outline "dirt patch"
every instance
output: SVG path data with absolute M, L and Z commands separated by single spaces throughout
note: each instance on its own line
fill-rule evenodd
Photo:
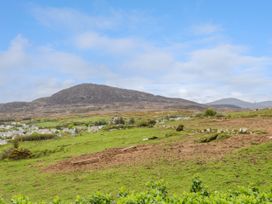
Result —
M 123 148 L 111 148 L 97 153 L 84 155 L 67 160 L 62 161 L 50 166 L 45 169 L 46 172 L 54 172 L 73 171 L 95 169 L 99 169 L 122 165 L 128 165 L 143 164 L 161 160 L 174 161 L 178 161 L 195 160 L 201 162 L 216 159 L 220 159 L 228 153 L 240 148 L 271 141 L 271 136 L 243 135 L 237 135 L 221 141 L 217 141 L 209 143 L 196 143 L 192 141 L 181 142 L 170 144 L 161 143 L 163 144 L 144 145 L 134 146 Z

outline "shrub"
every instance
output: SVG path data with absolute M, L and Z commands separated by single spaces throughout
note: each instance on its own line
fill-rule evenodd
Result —
M 217 139 L 218 138 L 218 134 L 212 134 L 214 135 L 209 135 L 205 137 L 200 139 L 199 142 L 202 143 L 208 143 Z
M 139 127 L 148 127 L 148 125 L 147 121 L 141 121 L 136 125 Z
M 205 196 L 208 196 L 209 194 L 207 190 L 205 188 L 201 180 L 197 177 L 193 179 L 192 184 L 190 191 L 190 192 L 195 193 L 200 193 Z
M 190 193 L 185 192 L 181 194 L 177 195 L 173 195 L 169 194 L 165 185 L 161 182 L 153 182 L 148 184 L 148 189 L 140 192 L 129 192 L 125 190 L 121 190 L 116 198 L 108 194 L 97 193 L 86 199 L 77 196 L 76 200 L 69 203 L 80 204 L 182 204 L 241 204 L 265 204 L 272 203 L 272 191 L 262 192 L 255 188 L 247 189 L 244 188 L 237 191 L 229 191 L 225 193 L 219 192 L 215 192 L 209 193 L 206 189 L 202 182 L 199 178 L 194 178 L 190 189 Z M 17 204 L 32 204 L 36 203 L 51 204 L 57 204 L 68 203 L 63 201 L 59 197 L 55 197 L 51 202 L 32 202 L 28 197 L 22 196 L 16 196 L 9 202 L 4 201 L 0 197 L 0 204 L 6 204 L 10 203 Z
M 176 131 L 178 131 L 179 132 L 184 130 L 184 126 L 185 125 L 181 124 L 177 126 Z
M 17 160 L 30 158 L 32 155 L 31 151 L 27 149 L 21 148 L 13 148 L 13 147 L 3 152 L 0 157 L 2 159 L 6 159 Z
M 150 120 L 150 119 L 146 121 L 140 121 L 137 126 L 140 127 L 150 127 L 151 128 L 155 126 L 156 122 L 155 120 Z
M 19 148 L 19 141 L 15 139 L 16 140 L 12 140 L 13 147 L 16 149 Z
M 112 118 L 110 123 L 114 125 L 124 125 L 125 123 L 125 119 L 124 121 L 123 117 L 114 117 Z
M 26 136 L 18 137 L 14 140 L 23 141 L 33 141 L 46 140 L 53 139 L 57 136 L 53 134 L 47 134 L 33 133 L 33 134 Z
M 94 124 L 96 126 L 98 126 L 107 125 L 107 124 L 106 120 L 102 119 L 102 120 L 95 121 Z
M 130 118 L 128 121 L 128 125 L 134 125 L 135 123 L 135 119 L 134 118 Z
M 152 119 L 153 120 L 148 120 L 148 121 L 147 124 L 148 122 L 148 127 L 154 127 L 156 125 L 156 121 Z
M 113 203 L 113 199 L 111 195 L 107 195 L 106 193 L 106 195 L 99 192 L 93 195 L 88 199 L 88 203 L 91 204 L 109 204 Z
M 211 117 L 216 116 L 217 112 L 213 109 L 209 108 L 206 110 L 205 109 L 204 116 L 209 117 Z

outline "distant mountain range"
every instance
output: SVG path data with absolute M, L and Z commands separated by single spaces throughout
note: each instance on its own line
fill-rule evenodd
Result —
M 208 103 L 205 105 L 212 106 L 216 106 L 221 107 L 225 106 L 241 108 L 246 109 L 257 109 L 268 108 L 272 107 L 272 101 L 267 101 L 254 103 L 245 101 L 239 99 L 233 98 L 226 98 L 218 100 L 217 100 L 213 102 Z
M 122 111 L 131 110 L 154 109 L 177 108 L 203 108 L 204 105 L 188 100 L 177 98 L 171 98 L 155 95 L 148 93 L 132 90 L 118 88 L 109 86 L 93 84 L 81 84 L 58 92 L 49 97 L 41 98 L 35 100 L 31 102 L 15 102 L 3 104 L 0 104 L 0 113 L 11 116 L 22 115 L 43 115 L 59 113 L 61 114 L 70 113 L 79 113 L 93 111 L 102 111 L 111 110 Z

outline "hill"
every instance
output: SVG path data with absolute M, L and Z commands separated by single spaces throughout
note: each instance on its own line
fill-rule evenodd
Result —
M 225 98 L 212 102 L 211 102 L 206 105 L 219 106 L 232 106 L 241 108 L 250 109 L 257 109 L 268 108 L 272 107 L 272 101 L 268 101 L 253 103 L 249 102 L 234 98 Z
M 202 108 L 203 105 L 188 100 L 177 98 L 169 98 L 148 93 L 132 90 L 118 88 L 109 86 L 93 84 L 81 84 L 60 91 L 49 97 L 40 98 L 28 103 L 26 102 L 15 102 L 4 104 L 0 104 L 0 113 L 8 114 L 12 116 L 20 114 L 33 115 L 53 114 L 60 113 L 62 114 L 67 113 L 76 113 L 93 111 L 127 110 L 135 109 L 133 110 L 150 109 L 181 108 Z
M 161 103 L 181 103 L 185 106 L 197 105 L 197 103 L 190 101 L 182 99 L 169 98 L 158 96 L 148 93 L 132 90 L 118 88 L 109 86 L 93 84 L 81 84 L 58 92 L 54 94 L 50 97 L 36 100 L 33 102 L 40 102 L 44 103 L 48 105 L 58 105 L 81 104 L 101 104 L 124 103 L 129 103 L 148 102 L 152 103 L 156 102 Z

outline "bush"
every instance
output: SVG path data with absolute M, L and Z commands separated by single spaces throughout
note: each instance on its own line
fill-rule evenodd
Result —
M 154 127 L 156 125 L 156 121 L 152 119 L 153 120 L 148 120 L 148 121 L 147 124 L 148 122 L 148 127 Z
M 12 140 L 13 147 L 16 149 L 19 148 L 19 141 L 17 140 Z
M 98 126 L 107 125 L 107 124 L 106 120 L 102 119 L 102 120 L 95 121 L 94 124 L 96 126 Z
M 176 131 L 178 131 L 179 132 L 184 130 L 184 126 L 185 125 L 181 124 L 177 126 Z
M 204 116 L 209 117 L 211 117 L 216 116 L 217 112 L 214 110 L 210 108 L 209 108 L 204 112 Z
M 113 199 L 111 195 L 107 195 L 106 193 L 106 195 L 99 192 L 97 192 L 97 193 L 91 196 L 88 200 L 88 204 L 111 204 L 113 203 Z
M 135 123 L 135 119 L 134 118 L 130 118 L 128 121 L 128 125 L 134 125 Z
M 2 159 L 6 159 L 17 160 L 30 158 L 32 155 L 31 151 L 27 149 L 21 148 L 13 148 L 13 147 L 3 152 L 0 157 Z
M 209 193 L 206 189 L 202 182 L 199 178 L 194 178 L 192 184 L 190 193 L 184 193 L 177 195 L 173 195 L 169 194 L 165 185 L 161 182 L 152 182 L 147 185 L 148 189 L 144 191 L 138 192 L 129 192 L 125 190 L 120 191 L 117 197 L 114 197 L 108 194 L 97 193 L 86 199 L 82 198 L 78 196 L 74 201 L 68 203 L 83 204 L 224 204 L 265 204 L 272 203 L 272 191 L 260 192 L 257 188 L 245 189 L 240 189 L 237 191 L 229 191 L 226 193 L 219 192 L 215 192 Z M 13 203 L 14 204 L 32 204 L 36 203 L 53 204 L 59 204 L 66 203 L 58 197 L 54 198 L 51 202 L 32 202 L 28 197 L 22 196 L 16 196 L 9 202 L 0 199 L 0 203 L 3 204 Z
M 18 137 L 14 140 L 23 141 L 33 141 L 46 140 L 53 139 L 57 136 L 53 134 L 45 134 L 33 133 L 33 134 L 26 136 Z
M 150 127 L 151 128 L 155 126 L 156 122 L 155 120 L 148 120 L 146 121 L 140 121 L 137 126 L 140 127 Z
M 192 184 L 190 191 L 190 192 L 195 193 L 200 193 L 205 196 L 208 196 L 209 194 L 207 190 L 205 188 L 201 180 L 197 177 L 193 179 Z
M 139 127 L 148 127 L 148 125 L 147 121 L 141 121 L 136 125 Z
M 111 120 L 111 124 L 116 125 L 124 125 L 125 123 L 125 119 L 124 121 L 123 117 L 113 117 Z

